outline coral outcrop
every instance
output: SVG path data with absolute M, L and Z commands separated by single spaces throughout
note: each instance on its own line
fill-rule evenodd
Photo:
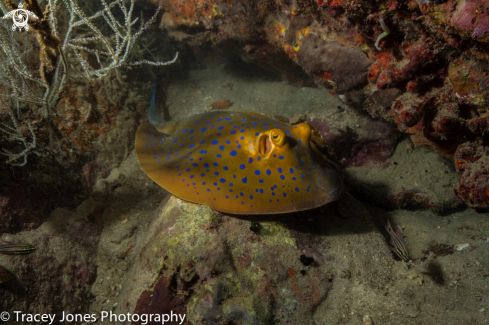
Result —
M 325 236 L 317 236 L 317 234 L 331 232 L 330 227 L 320 230 L 313 226 L 297 221 L 297 216 L 285 216 L 281 220 L 290 226 L 259 219 L 259 226 L 252 229 L 250 221 L 220 214 L 205 206 L 188 203 L 172 196 L 158 206 L 153 214 L 149 230 L 130 258 L 135 258 L 123 281 L 121 291 L 109 302 L 115 305 L 114 314 L 139 313 L 186 313 L 188 324 L 224 323 L 261 324 L 275 322 L 294 324 L 310 324 L 313 320 L 313 310 L 322 306 L 335 289 L 348 288 L 350 284 L 347 279 L 340 276 L 339 271 L 347 268 L 350 260 L 342 257 L 342 248 Z M 300 213 L 301 218 L 318 221 L 322 218 L 327 219 L 330 226 L 337 221 L 345 227 L 345 220 L 367 229 L 372 226 L 366 210 L 355 200 L 348 197 L 338 210 L 347 218 L 340 219 L 332 206 Z M 381 236 L 370 232 L 362 235 L 362 240 L 377 248 L 372 253 L 381 260 L 390 256 Z M 366 262 L 371 259 L 357 251 L 351 251 L 357 258 Z M 302 223 L 302 230 L 297 230 L 298 223 Z
M 359 48 L 351 47 L 346 47 L 337 42 L 327 42 L 316 35 L 309 33 L 305 38 L 297 54 L 297 62 L 315 79 L 316 83 L 321 84 L 335 89 L 337 93 L 341 95 L 349 91 L 363 87 L 367 84 L 367 69 L 372 63 Z
M 466 143 L 458 147 L 455 156 L 455 165 L 460 178 L 459 183 L 454 189 L 455 194 L 466 202 L 469 206 L 473 207 L 482 212 L 489 212 L 489 149 L 487 145 L 476 143 Z

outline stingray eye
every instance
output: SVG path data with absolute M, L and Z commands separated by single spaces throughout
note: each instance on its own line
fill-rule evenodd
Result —
M 270 140 L 275 146 L 282 147 L 285 143 L 286 139 L 286 135 L 282 130 L 278 129 L 272 129 L 270 133 Z

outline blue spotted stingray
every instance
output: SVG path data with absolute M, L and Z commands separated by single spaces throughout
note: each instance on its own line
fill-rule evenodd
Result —
M 342 191 L 342 178 L 334 171 L 317 151 L 311 139 L 311 127 L 307 124 L 289 125 L 256 113 L 212 111 L 174 122 L 159 124 L 150 118 L 156 125 L 144 124 L 139 127 L 136 136 L 136 150 L 139 163 L 148 176 L 161 186 L 173 194 L 187 201 L 207 205 L 216 210 L 233 214 L 276 214 L 311 209 L 336 200 Z

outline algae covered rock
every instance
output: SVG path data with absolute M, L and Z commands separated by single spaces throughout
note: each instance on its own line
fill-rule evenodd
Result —
M 266 221 L 261 217 L 256 217 L 260 226 L 255 221 L 223 215 L 205 206 L 188 203 L 172 196 L 160 204 L 154 215 L 139 251 L 135 252 L 136 258 L 129 269 L 113 312 L 117 314 L 186 314 L 185 321 L 191 324 L 268 324 L 274 321 L 293 324 L 311 324 L 314 310 L 324 303 L 333 287 L 333 283 L 340 285 L 348 281 L 334 274 L 348 268 L 349 259 L 343 258 L 331 242 L 329 226 L 342 222 L 348 225 L 350 219 L 370 229 L 371 225 L 365 220 L 356 218 L 362 214 L 362 208 L 349 202 L 353 217 L 346 219 L 339 218 L 335 206 L 328 206 L 306 212 L 280 216 L 281 223 Z M 377 242 L 374 246 L 383 256 L 386 252 L 382 239 L 375 234 L 366 235 Z M 265 216 L 269 220 L 273 220 L 273 216 Z M 310 224 L 312 219 L 316 225 Z

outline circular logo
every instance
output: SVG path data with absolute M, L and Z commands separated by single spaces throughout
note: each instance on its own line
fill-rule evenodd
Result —
M 4 311 L 5 312 L 1 312 L 0 315 L 0 320 L 3 321 L 8 321 L 10 317 L 10 314 L 8 312 Z
M 27 31 L 28 29 L 28 24 L 27 26 L 28 20 L 28 15 L 26 10 L 22 9 L 18 9 L 17 11 L 16 9 L 13 15 L 13 21 L 15 26 L 19 28 L 20 31 L 22 28 L 26 28 Z

